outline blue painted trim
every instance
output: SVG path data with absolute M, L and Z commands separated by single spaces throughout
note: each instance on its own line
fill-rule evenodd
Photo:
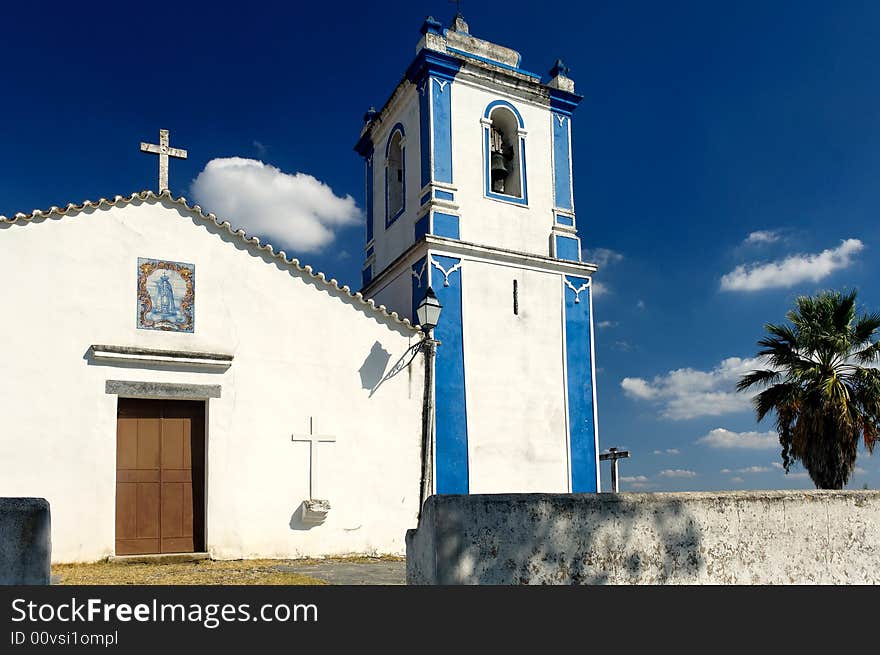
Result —
M 405 212 L 406 206 L 406 148 L 402 145 L 401 150 L 402 188 L 401 208 L 392 216 L 389 215 L 388 196 L 389 183 L 388 179 L 389 169 L 387 165 L 391 144 L 395 134 L 399 132 L 401 136 L 401 140 L 405 140 L 405 131 L 402 123 L 399 122 L 393 126 L 390 132 L 386 143 L 385 156 L 385 228 L 387 229 L 392 224 Z
M 571 165 L 570 156 L 570 116 L 556 112 L 551 112 L 553 148 L 554 188 L 554 203 L 557 208 L 573 210 L 572 193 Z
M 362 288 L 366 287 L 372 280 L 372 265 L 368 265 L 365 269 L 362 270 Z
M 451 89 L 452 81 L 431 76 L 428 78 L 431 89 L 432 119 L 433 128 L 432 132 L 433 162 L 433 180 L 450 184 L 453 182 L 452 138 L 451 115 Z
M 374 239 L 374 159 L 372 151 L 366 159 L 366 244 Z
M 434 211 L 432 224 L 433 224 L 432 234 L 438 236 L 450 238 L 459 239 L 459 216 Z
M 564 215 L 564 214 L 555 213 L 555 222 L 557 225 L 561 225 L 569 227 L 575 227 L 575 220 L 573 216 Z
M 445 106 L 432 103 L 439 82 L 446 82 L 447 89 L 460 69 L 461 63 L 459 59 L 443 53 L 424 48 L 418 52 L 406 72 L 406 79 L 415 84 L 420 95 L 419 101 L 421 185 L 422 189 L 434 179 L 450 183 L 452 179 L 451 148 L 451 102 Z M 449 100 L 449 93 L 445 93 L 445 99 Z
M 464 57 L 476 60 L 494 65 L 504 69 L 509 70 L 535 78 L 539 81 L 541 77 L 540 75 L 515 66 L 484 57 L 447 46 L 447 51 Z
M 522 129 L 525 127 L 524 122 L 520 113 L 514 105 L 507 101 L 503 100 L 495 100 L 487 105 L 483 117 L 487 119 L 491 119 L 491 113 L 498 107 L 504 107 L 510 110 L 514 114 L 517 119 L 519 128 Z
M 431 33 L 439 36 L 443 34 L 442 24 L 431 16 L 428 16 L 420 29 L 420 33 L 424 35 Z
M 411 274 L 412 282 L 411 287 L 412 291 L 411 298 L 411 312 L 410 319 L 414 324 L 417 323 L 417 314 L 416 310 L 424 296 L 428 285 L 429 277 L 429 273 L 426 266 L 427 258 L 424 257 L 411 266 Z
M 454 195 L 453 193 L 437 189 L 434 193 L 435 198 L 439 200 L 454 201 Z
M 423 188 L 431 182 L 431 131 L 430 98 L 426 89 L 429 80 L 425 79 L 421 84 L 419 88 L 419 120 L 420 154 L 421 188 Z
M 555 240 L 554 249 L 554 256 L 558 259 L 574 261 L 580 261 L 580 257 L 579 238 L 561 235 L 554 235 Z
M 421 240 L 424 236 L 430 232 L 429 225 L 430 217 L 430 213 L 427 213 L 416 221 L 414 228 L 414 241 L 417 242 Z
M 587 283 L 587 278 L 564 277 L 576 289 L 582 289 L 579 295 L 563 282 L 567 379 L 567 395 L 571 460 L 572 493 L 597 492 L 596 438 L 593 407 L 592 377 L 589 288 L 583 288 Z
M 550 87 L 548 89 L 550 97 L 550 105 L 552 111 L 558 112 L 570 117 L 578 105 L 583 100 L 583 96 L 562 90 Z
M 374 246 L 370 246 L 366 251 L 366 257 L 368 258 L 374 255 Z
M 444 79 L 453 80 L 461 67 L 461 62 L 458 58 L 436 51 L 423 48 L 417 54 L 415 58 L 408 68 L 405 74 L 406 79 L 417 84 L 429 75 Z
M 441 343 L 437 350 L 435 367 L 436 411 L 435 421 L 436 449 L 436 494 L 467 494 L 469 490 L 466 395 L 464 371 L 463 332 L 461 287 L 461 269 L 452 271 L 453 267 L 460 263 L 460 259 L 435 255 L 432 259 L 450 274 L 444 283 L 442 274 L 436 276 L 437 284 L 433 287 L 443 308 L 439 324 L 434 330 L 434 335 Z
M 431 198 L 431 194 L 429 193 L 424 195 L 420 198 L 420 205 L 422 206 L 429 202 Z

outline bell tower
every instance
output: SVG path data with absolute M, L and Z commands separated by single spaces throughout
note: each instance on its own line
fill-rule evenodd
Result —
M 431 287 L 444 307 L 433 336 L 440 341 L 435 361 L 434 471 L 433 484 L 435 493 L 558 492 L 598 491 L 599 485 L 591 284 L 597 266 L 582 261 L 575 212 L 572 175 L 571 118 L 580 101 L 567 65 L 557 59 L 546 79 L 523 68 L 518 51 L 471 35 L 465 19 L 458 13 L 448 29 L 430 16 L 424 21 L 415 56 L 402 79 L 380 110 L 368 110 L 356 149 L 365 160 L 367 219 L 363 294 L 414 320 L 416 307 Z

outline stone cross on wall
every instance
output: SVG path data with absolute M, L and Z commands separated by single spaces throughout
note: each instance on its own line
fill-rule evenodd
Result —
M 309 488 L 309 500 L 315 500 L 314 493 L 317 488 L 318 452 L 316 445 L 322 443 L 336 443 L 336 437 L 328 435 L 318 435 L 314 434 L 313 423 L 313 417 L 310 417 L 310 431 L 308 435 L 292 435 L 292 442 L 305 442 L 309 443 L 309 465 L 310 469 Z
M 175 148 L 169 146 L 169 130 L 165 129 L 160 129 L 159 145 L 141 142 L 140 147 L 140 151 L 159 155 L 159 193 L 169 189 L 168 182 L 169 157 L 187 159 L 187 151 L 183 149 Z

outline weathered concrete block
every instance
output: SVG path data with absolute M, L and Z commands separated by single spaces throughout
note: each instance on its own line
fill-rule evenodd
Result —
M 0 498 L 0 585 L 44 585 L 50 583 L 51 541 L 50 510 L 48 502 L 42 498 Z
M 526 494 L 433 496 L 425 503 L 419 528 L 407 532 L 407 579 L 409 584 L 762 584 L 823 583 L 878 584 L 880 575 L 880 491 L 749 491 L 639 494 Z

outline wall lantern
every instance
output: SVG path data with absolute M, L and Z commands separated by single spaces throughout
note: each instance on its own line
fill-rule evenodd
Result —
M 422 327 L 429 331 L 433 329 L 438 324 L 442 306 L 432 288 L 428 287 L 424 297 L 416 309 L 417 320 Z

